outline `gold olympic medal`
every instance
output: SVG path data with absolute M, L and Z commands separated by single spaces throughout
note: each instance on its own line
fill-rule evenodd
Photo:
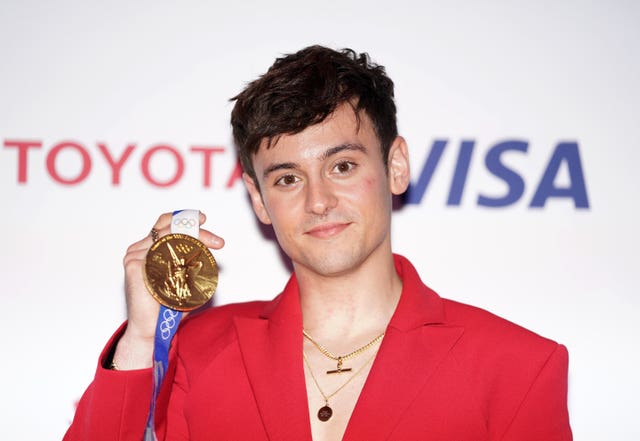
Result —
M 147 254 L 144 270 L 144 279 L 148 290 L 159 303 L 171 309 L 182 311 L 191 311 L 207 303 L 212 297 L 218 283 L 218 269 L 214 258 L 209 249 L 200 241 L 188 235 L 182 234 L 170 234 L 162 237 L 152 245 Z

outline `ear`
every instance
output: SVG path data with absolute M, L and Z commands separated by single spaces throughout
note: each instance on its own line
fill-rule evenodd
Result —
M 404 138 L 400 136 L 397 136 L 390 147 L 388 158 L 388 175 L 390 190 L 394 195 L 398 195 L 404 193 L 408 187 L 410 180 L 410 170 L 407 144 Z
M 264 204 L 260 190 L 258 186 L 251 176 L 246 173 L 242 173 L 242 178 L 246 188 L 250 196 L 254 212 L 260 221 L 265 224 L 271 224 L 271 221 Z

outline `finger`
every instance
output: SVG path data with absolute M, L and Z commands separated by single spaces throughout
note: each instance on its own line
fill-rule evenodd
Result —
M 133 250 L 127 253 L 124 258 L 124 265 L 127 266 L 130 264 L 138 262 L 146 262 L 147 249 L 140 249 L 136 250 Z
M 127 248 L 125 256 L 126 255 L 128 255 L 139 250 L 144 250 L 149 248 L 150 244 L 152 241 L 149 235 L 144 238 L 132 244 Z
M 199 240 L 201 241 L 210 248 L 215 249 L 220 249 L 224 247 L 225 243 L 223 238 L 205 229 L 200 229 L 199 234 Z M 200 225 L 202 225 L 206 222 L 207 218 L 205 213 L 200 212 Z
M 158 218 L 155 224 L 154 224 L 153 228 L 159 231 L 159 230 L 164 229 L 170 227 L 173 215 L 172 211 L 167 213 L 164 213 L 158 217 Z
M 225 243 L 223 238 L 209 231 L 204 229 L 200 229 L 199 236 L 199 240 L 203 242 L 208 248 L 216 249 L 220 249 L 224 247 Z
M 136 242 L 129 246 L 127 253 L 139 250 L 148 250 L 154 242 L 153 236 L 151 230 L 144 238 Z M 170 233 L 170 228 L 154 228 L 157 233 L 158 238 L 159 238 Z
M 167 226 L 163 228 L 154 228 L 155 231 L 157 236 L 154 239 L 154 236 L 151 231 L 144 240 L 150 239 L 150 243 L 148 244 L 148 248 L 149 247 L 156 241 L 160 238 L 169 234 L 171 234 L 171 229 L 169 224 L 168 226 Z

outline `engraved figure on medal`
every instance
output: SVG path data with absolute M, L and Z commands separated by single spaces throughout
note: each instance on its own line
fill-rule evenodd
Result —
M 195 280 L 202 266 L 202 262 L 192 260 L 199 254 L 196 249 L 196 255 L 188 259 L 179 258 L 176 252 L 169 241 L 166 244 L 173 260 L 167 262 L 167 279 L 164 284 L 165 291 L 164 292 L 167 297 L 175 299 L 180 305 L 187 301 L 193 296 L 187 282 L 188 278 Z M 187 253 L 191 248 L 180 244 L 178 248 L 182 247 Z

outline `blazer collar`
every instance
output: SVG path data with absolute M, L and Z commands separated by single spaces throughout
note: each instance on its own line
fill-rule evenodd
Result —
M 366 439 L 370 432 L 372 417 L 376 422 L 376 433 L 384 438 L 392 431 L 403 413 L 462 334 L 463 328 L 446 326 L 442 299 L 422 283 L 413 265 L 402 256 L 394 255 L 396 269 L 403 282 L 402 294 L 350 421 L 343 440 Z M 302 318 L 297 280 L 293 274 L 282 293 L 266 306 L 259 318 L 235 318 L 235 324 L 244 363 L 268 437 L 273 440 L 298 440 L 311 438 L 308 406 L 302 357 Z
M 443 302 L 439 295 L 426 286 L 420 278 L 416 270 L 409 260 L 402 256 L 398 255 L 394 255 L 394 261 L 397 273 L 403 282 L 403 287 L 400 299 L 388 326 L 403 331 L 408 331 L 412 329 L 426 325 L 435 324 L 441 324 L 445 322 L 445 316 Z
M 389 326 L 405 331 L 424 325 L 444 323 L 445 319 L 443 302 L 439 295 L 423 284 L 416 270 L 409 260 L 400 255 L 394 254 L 394 262 L 396 270 L 403 283 L 403 290 L 398 304 L 390 322 Z M 277 323 L 295 321 L 302 324 L 298 284 L 294 273 L 281 294 L 267 304 L 260 317 Z

